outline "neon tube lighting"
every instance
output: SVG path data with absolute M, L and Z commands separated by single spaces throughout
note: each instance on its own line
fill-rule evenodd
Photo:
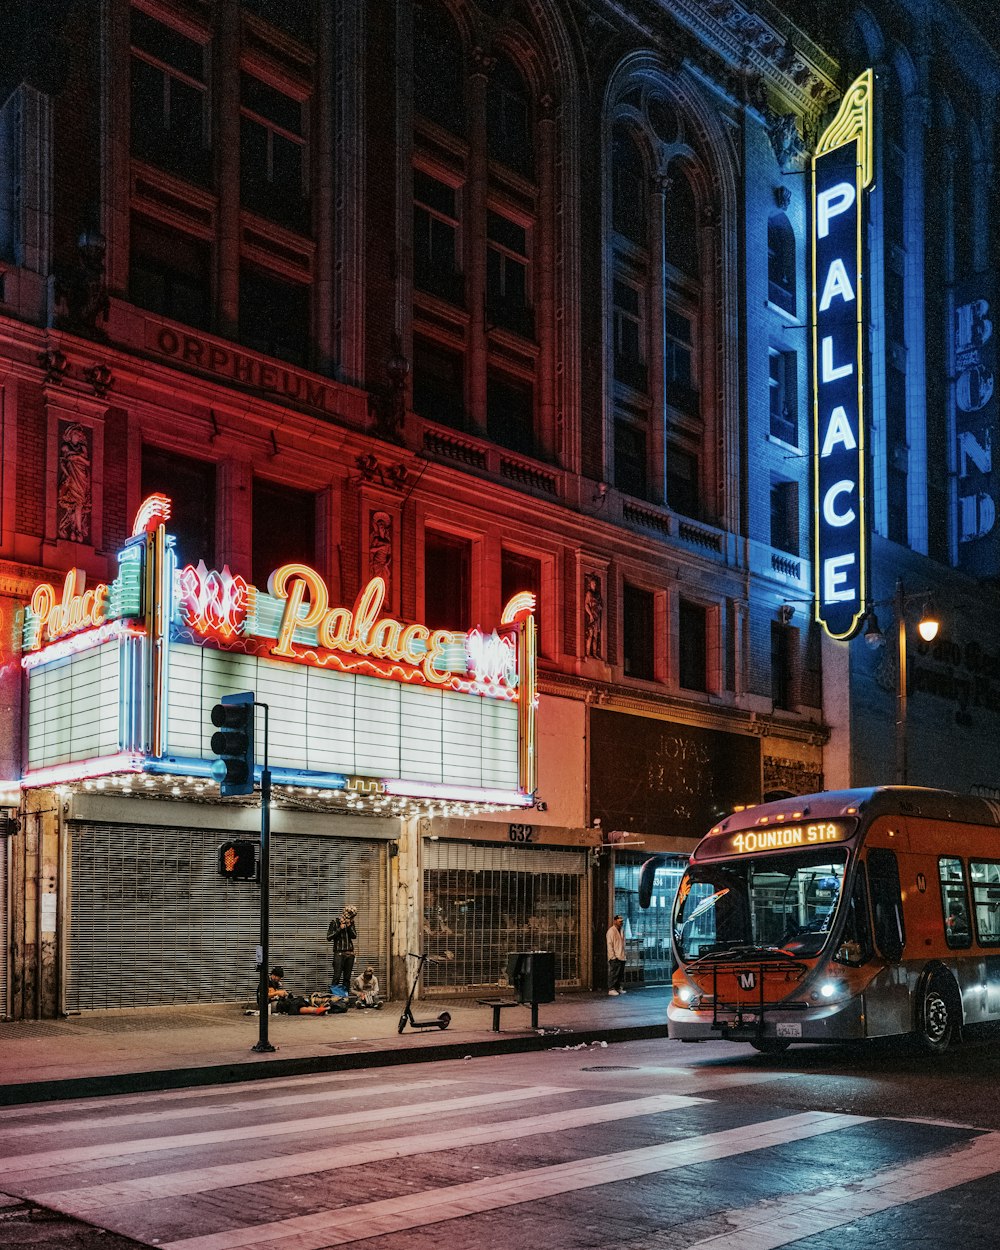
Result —
M 20 784 L 25 788 L 46 787 L 124 772 L 141 772 L 143 767 L 143 759 L 141 755 L 131 752 L 121 752 L 113 756 L 99 757 L 77 762 L 62 764 L 36 770 L 25 774 Z

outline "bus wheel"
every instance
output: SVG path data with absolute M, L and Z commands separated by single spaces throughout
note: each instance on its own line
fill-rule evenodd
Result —
M 791 1045 L 790 1041 L 786 1039 L 776 1038 L 762 1038 L 760 1039 L 751 1041 L 750 1045 L 758 1052 L 765 1055 L 775 1056 L 784 1053 Z
M 945 988 L 939 979 L 931 978 L 925 982 L 920 1002 L 920 1018 L 916 1036 L 919 1047 L 925 1054 L 942 1054 L 948 1047 L 952 1039 L 954 1028 L 953 1014 L 949 1005 Z

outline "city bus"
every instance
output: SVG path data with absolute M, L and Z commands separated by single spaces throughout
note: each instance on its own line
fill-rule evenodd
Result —
M 888 786 L 808 795 L 740 810 L 717 823 L 695 848 L 675 895 L 671 931 L 677 967 L 668 1014 L 668 1036 L 688 1043 L 718 1038 L 745 1043 L 766 1054 L 778 1054 L 792 1044 L 911 1035 L 920 1049 L 933 1055 L 945 1051 L 967 1025 L 1000 1019 L 1000 805 L 986 798 L 921 788 Z

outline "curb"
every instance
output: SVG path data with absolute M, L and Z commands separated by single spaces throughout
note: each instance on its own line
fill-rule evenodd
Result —
M 236 1063 L 40 1081 L 20 1084 L 0 1085 L 0 1107 L 130 1093 L 154 1092 L 318 1073 L 389 1067 L 464 1058 L 532 1052 L 603 1041 L 610 1043 L 667 1038 L 666 1023 L 584 1030 L 546 1031 L 540 1033 L 464 1043 L 426 1045 L 414 1050 L 387 1049 Z

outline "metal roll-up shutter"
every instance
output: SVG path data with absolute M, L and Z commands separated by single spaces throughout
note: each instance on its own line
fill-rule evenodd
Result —
M 66 1006 L 70 1010 L 254 999 L 256 987 L 255 949 L 259 941 L 260 887 L 256 882 L 228 881 L 217 873 L 218 846 L 232 836 L 213 830 L 136 825 L 71 822 L 72 884 Z M 284 985 L 294 992 L 309 992 L 329 986 L 331 958 L 326 938 L 327 923 L 348 901 L 358 906 L 358 960 L 373 963 L 383 985 L 387 980 L 385 843 L 358 839 L 284 834 L 272 837 L 270 847 L 270 963 L 285 967 Z
M 521 950 L 548 950 L 555 954 L 557 984 L 565 988 L 582 985 L 582 913 L 586 852 L 437 841 L 424 843 L 423 888 L 424 897 L 423 942 L 428 955 L 438 957 L 424 967 L 424 984 L 427 988 L 452 989 L 492 986 L 505 982 L 507 954 Z

